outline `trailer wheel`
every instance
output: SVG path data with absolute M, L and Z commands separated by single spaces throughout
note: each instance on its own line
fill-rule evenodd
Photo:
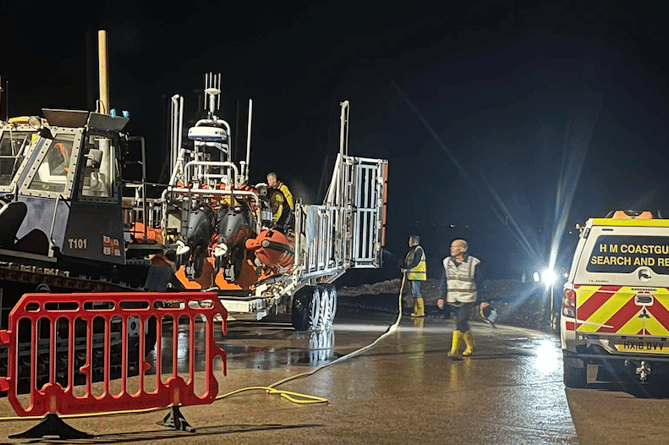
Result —
M 296 331 L 302 331 L 306 330 L 306 321 L 305 314 L 306 310 L 304 306 L 304 302 L 302 298 L 296 294 L 294 295 L 292 300 L 291 321 L 293 326 Z
M 337 309 L 337 295 L 335 286 L 332 284 L 324 286 L 322 293 L 321 314 L 322 312 L 322 327 L 325 329 L 330 329 L 334 321 Z
M 587 365 L 584 364 L 584 366 L 580 368 L 574 367 L 564 363 L 563 370 L 563 377 L 564 385 L 569 388 L 584 388 L 587 384 Z
M 294 295 L 291 316 L 292 324 L 297 331 L 310 331 L 319 329 L 321 324 L 321 289 L 318 287 L 308 288 L 306 293 L 301 295 Z M 310 288 L 312 292 L 308 292 Z

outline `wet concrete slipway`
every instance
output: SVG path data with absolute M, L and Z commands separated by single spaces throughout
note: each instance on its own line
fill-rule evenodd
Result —
M 436 317 L 414 320 L 404 315 L 395 329 L 388 330 L 397 320 L 397 312 L 352 311 L 341 304 L 333 330 L 316 333 L 296 333 L 286 319 L 254 323 L 230 322 L 228 335 L 221 341 L 227 352 L 228 377 L 220 377 L 220 399 L 209 405 L 184 407 L 180 410 L 195 432 L 176 430 L 157 425 L 168 411 L 64 419 L 73 428 L 95 435 L 89 439 L 65 440 L 51 439 L 11 439 L 7 436 L 29 429 L 37 420 L 0 422 L 0 443 L 65 443 L 202 444 L 219 443 L 250 444 L 554 444 L 669 443 L 669 399 L 592 380 L 589 388 L 575 391 L 564 389 L 559 341 L 554 335 L 511 327 L 472 323 L 477 348 L 473 357 L 453 359 L 446 356 L 454 321 Z M 315 404 L 295 403 L 277 394 L 268 394 L 268 387 L 320 398 Z M 6 399 L 0 399 L 0 417 L 15 416 Z

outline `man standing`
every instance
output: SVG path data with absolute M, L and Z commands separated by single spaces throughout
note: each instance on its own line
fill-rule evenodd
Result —
M 294 227 L 294 219 L 292 213 L 294 209 L 294 203 L 293 196 L 289 189 L 283 182 L 279 181 L 276 172 L 271 172 L 266 175 L 268 186 L 268 196 L 272 213 L 272 219 L 276 228 L 280 231 L 285 233 L 289 229 Z
M 294 209 L 294 205 L 293 196 L 288 187 L 283 182 L 278 180 L 277 174 L 275 172 L 271 172 L 266 175 L 269 188 L 279 189 L 283 194 L 292 212 Z
M 440 283 L 437 304 L 440 309 L 444 309 L 444 294 L 448 304 L 454 307 L 456 325 L 456 329 L 453 333 L 452 346 L 447 356 L 458 356 L 463 339 L 466 347 L 462 355 L 469 356 L 474 352 L 474 339 L 469 327 L 469 316 L 472 306 L 477 301 L 478 293 L 477 282 L 479 278 L 479 268 L 480 260 L 468 254 L 468 243 L 463 239 L 456 239 L 450 245 L 450 255 L 443 260 L 444 271 Z
M 424 301 L 422 297 L 420 286 L 420 282 L 426 280 L 426 261 L 423 249 L 419 244 L 421 238 L 417 235 L 411 235 L 408 240 L 410 249 L 406 256 L 402 269 L 410 283 L 412 295 L 414 302 L 414 310 L 411 314 L 412 317 L 424 317 Z

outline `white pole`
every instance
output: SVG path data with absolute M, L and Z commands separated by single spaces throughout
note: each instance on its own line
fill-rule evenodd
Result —
M 349 101 L 347 100 L 340 103 L 341 107 L 340 124 L 340 153 L 343 154 L 348 155 L 348 121 Z
M 253 100 L 249 99 L 249 107 L 248 122 L 247 139 L 247 143 L 246 166 L 246 178 L 248 181 L 248 174 L 250 170 L 249 167 L 250 161 L 251 139 L 251 133 L 252 111 L 252 101 Z
M 100 104 L 98 112 L 105 114 L 109 114 L 108 75 L 108 71 L 107 64 L 108 60 L 107 49 L 107 36 L 106 31 L 100 30 L 98 33 L 99 57 L 99 80 L 100 100 Z

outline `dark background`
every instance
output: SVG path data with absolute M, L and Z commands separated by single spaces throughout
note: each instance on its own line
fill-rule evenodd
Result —
M 111 107 L 131 113 L 131 133 L 146 137 L 152 160 L 149 171 L 152 180 L 159 180 L 167 150 L 169 96 L 184 95 L 188 112 L 194 115 L 205 72 L 223 73 L 222 117 L 241 131 L 236 143 L 245 148 L 247 101 L 254 99 L 251 182 L 264 181 L 265 173 L 274 169 L 299 197 L 312 204 L 322 200 L 327 175 L 338 149 L 340 100 L 351 101 L 350 154 L 389 159 L 390 171 L 386 266 L 373 278 L 397 277 L 396 260 L 406 252 L 408 234 L 419 233 L 428 255 L 428 272 L 434 277 L 453 237 L 466 237 L 472 253 L 482 259 L 487 278 L 515 278 L 542 265 L 568 263 L 575 241 L 574 225 L 614 209 L 648 209 L 669 216 L 667 177 L 667 13 L 654 2 L 554 2 L 550 4 L 485 2 L 456 6 L 443 2 L 380 3 L 327 2 L 323 4 L 200 2 L 126 4 L 121 2 L 40 5 L 3 1 L 0 12 L 0 74 L 6 91 L 1 98 L 0 117 L 39 114 L 41 107 L 91 109 L 97 96 L 96 32 L 104 28 L 108 33 Z M 344 279 L 359 279 L 353 272 Z

